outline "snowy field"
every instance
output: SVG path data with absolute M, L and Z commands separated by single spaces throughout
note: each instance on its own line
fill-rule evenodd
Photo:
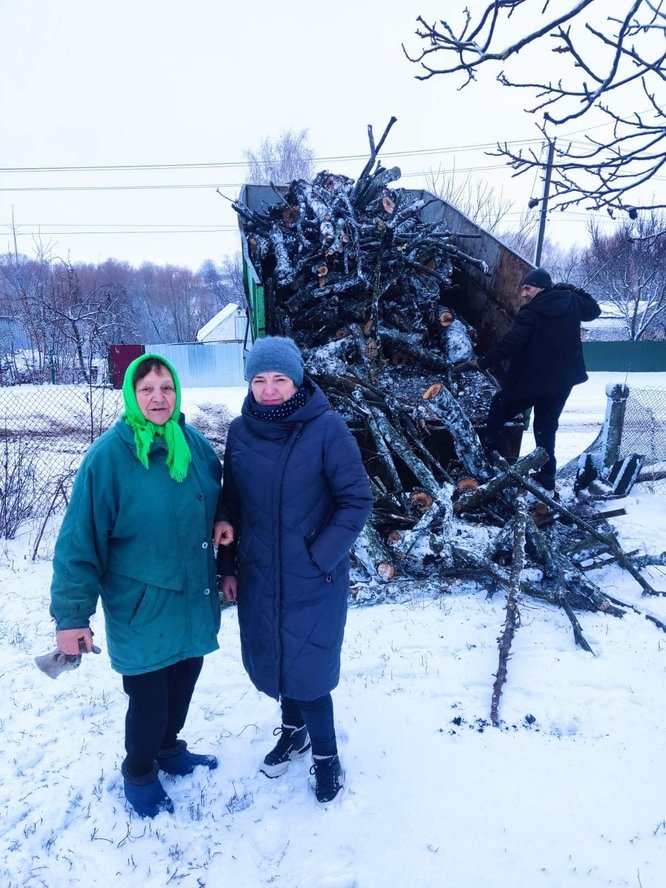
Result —
M 334 695 L 347 786 L 341 799 L 320 807 L 308 786 L 309 761 L 295 763 L 284 777 L 270 781 L 256 771 L 279 721 L 277 704 L 254 691 L 241 666 L 235 609 L 223 612 L 219 651 L 207 657 L 184 734 L 193 749 L 219 755 L 220 769 L 164 781 L 177 812 L 145 822 L 126 811 L 118 770 L 123 756 L 124 695 L 106 657 L 103 618 L 95 618 L 96 639 L 104 653 L 86 657 L 80 669 L 53 681 L 36 670 L 32 657 L 53 647 L 53 627 L 47 611 L 55 521 L 33 564 L 34 527 L 12 542 L 0 541 L 0 670 L 4 690 L 0 711 L 0 885 L 4 888 L 105 888 L 117 885 L 260 888 L 579 888 L 662 888 L 666 878 L 666 634 L 643 617 L 630 611 L 622 620 L 600 614 L 578 614 L 593 656 L 576 647 L 564 613 L 531 599 L 521 601 L 521 616 L 500 708 L 502 728 L 487 726 L 504 602 L 452 583 L 436 600 L 414 593 L 409 603 L 350 609 L 340 685 Z M 595 438 L 605 411 L 605 384 L 625 381 L 624 375 L 596 373 L 573 393 L 562 420 L 557 449 L 561 464 L 576 455 Z M 666 502 L 636 487 L 621 504 L 628 514 L 615 520 L 625 548 L 657 553 L 665 550 Z M 592 577 L 609 593 L 666 622 L 666 598 L 644 598 L 636 582 L 612 565 Z M 185 391 L 183 411 L 190 416 L 204 403 L 221 399 L 237 412 L 242 390 Z M 666 375 L 634 373 L 628 384 L 663 387 Z M 650 583 L 666 593 L 666 569 L 650 568 Z M 531 432 L 525 434 L 525 450 L 533 449 Z

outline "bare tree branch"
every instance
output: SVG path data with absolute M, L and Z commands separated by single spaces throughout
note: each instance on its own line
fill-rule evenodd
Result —
M 493 0 L 475 18 L 466 9 L 457 25 L 449 19 L 430 24 L 420 15 L 416 36 L 428 46 L 414 55 L 402 46 L 406 56 L 423 70 L 416 78 L 425 80 L 437 75 L 464 74 L 463 88 L 476 79 L 483 66 L 502 65 L 496 79 L 505 87 L 532 92 L 537 99 L 525 112 L 542 117 L 536 124 L 546 142 L 555 142 L 551 205 L 563 209 L 580 203 L 594 210 L 625 211 L 634 219 L 638 209 L 666 208 L 666 199 L 655 199 L 646 189 L 666 164 L 666 124 L 664 84 L 666 80 L 666 13 L 663 2 L 652 0 L 625 0 L 623 13 L 608 16 L 608 4 L 599 0 L 585 0 L 542 24 L 525 16 L 538 12 L 536 3 L 529 0 Z M 532 149 L 512 149 L 507 143 L 499 144 L 494 156 L 505 157 L 517 176 L 530 170 L 543 171 L 547 162 Z M 517 55 L 528 48 L 543 48 L 544 44 L 562 58 L 563 74 L 556 79 L 540 75 L 545 67 L 540 59 L 530 66 L 516 61 Z M 592 115 L 600 116 L 611 127 L 608 136 L 585 135 L 582 142 L 562 140 L 558 128 L 574 121 L 589 123 Z M 518 40 L 502 45 L 499 38 L 510 18 L 521 16 Z M 523 77 L 527 67 L 536 72 L 535 79 Z M 645 109 L 635 111 L 640 97 L 648 103 Z M 543 16 L 550 4 L 546 2 L 541 11 Z

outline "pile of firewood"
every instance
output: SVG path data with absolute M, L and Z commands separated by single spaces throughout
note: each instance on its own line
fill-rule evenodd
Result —
M 537 597 L 562 607 L 569 616 L 577 643 L 589 650 L 574 612 L 581 609 L 600 610 L 620 617 L 628 606 L 611 599 L 589 579 L 590 569 L 614 559 L 631 573 L 646 593 L 655 593 L 639 572 L 643 564 L 621 550 L 609 522 L 588 503 L 562 504 L 528 478 L 547 459 L 540 449 L 510 465 L 498 455 L 487 456 L 478 433 L 497 383 L 486 373 L 453 374 L 453 365 L 474 355 L 475 329 L 446 305 L 454 264 L 482 266 L 483 262 L 458 248 L 455 232 L 420 218 L 427 199 L 390 185 L 400 177 L 399 169 L 385 169 L 376 158 L 393 120 L 376 146 L 370 132 L 371 157 L 357 180 L 324 171 L 311 182 L 298 180 L 275 192 L 277 201 L 258 212 L 236 200 L 251 259 L 264 286 L 269 332 L 293 337 L 304 352 L 307 370 L 348 422 L 359 442 L 375 495 L 374 513 L 352 554 L 358 579 L 356 595 L 367 600 L 400 594 L 414 580 L 444 589 L 464 577 L 492 591 L 499 587 Z

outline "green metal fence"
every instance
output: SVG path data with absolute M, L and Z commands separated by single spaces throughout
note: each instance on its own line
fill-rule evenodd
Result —
M 583 350 L 587 371 L 666 372 L 666 341 L 631 341 L 601 342 L 592 341 L 583 343 Z

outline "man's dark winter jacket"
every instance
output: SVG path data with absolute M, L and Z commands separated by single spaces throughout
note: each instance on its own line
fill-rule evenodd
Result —
M 509 367 L 502 391 L 509 397 L 517 399 L 553 395 L 567 390 L 588 378 L 585 371 L 580 334 L 580 321 L 591 321 L 600 315 L 600 309 L 596 301 L 586 292 L 567 284 L 558 284 L 539 293 L 521 308 L 512 327 L 502 340 L 477 361 L 482 370 L 509 358 Z
M 341 416 L 332 410 L 321 390 L 306 376 L 307 402 L 284 421 L 271 422 L 252 416 L 247 395 L 241 415 L 230 424 L 224 461 L 223 498 L 237 532 L 238 613 L 244 666 L 257 689 L 277 699 L 282 695 L 298 700 L 314 700 L 331 691 L 338 683 L 349 586 L 349 552 L 370 514 L 373 503 L 368 480 L 356 442 Z M 229 563 L 218 568 L 221 573 L 230 573 Z

